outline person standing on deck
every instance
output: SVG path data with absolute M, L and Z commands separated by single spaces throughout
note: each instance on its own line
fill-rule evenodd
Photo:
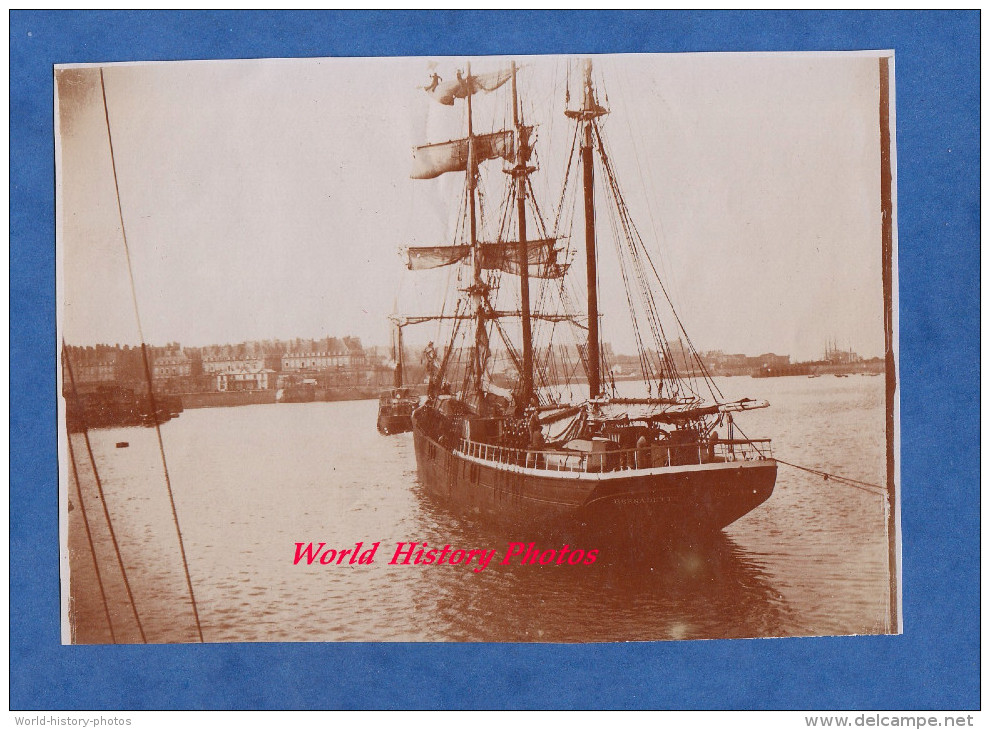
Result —
M 637 468 L 651 468 L 650 442 L 645 434 L 641 434 L 637 440 L 636 445 L 636 464 Z

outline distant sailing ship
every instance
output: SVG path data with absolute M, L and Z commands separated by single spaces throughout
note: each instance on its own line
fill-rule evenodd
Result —
M 429 386 L 426 400 L 411 417 L 419 482 L 459 513 L 488 522 L 544 531 L 587 529 L 603 535 L 654 538 L 681 531 L 718 531 L 770 498 L 778 471 L 768 439 L 746 439 L 732 421 L 735 412 L 769 406 L 765 401 L 726 401 L 708 374 L 667 297 L 667 291 L 623 200 L 599 119 L 608 113 L 596 96 L 590 59 L 584 63 L 579 108 L 564 111 L 574 126 L 558 220 L 551 230 L 538 209 L 532 187 L 534 128 L 521 120 L 516 67 L 473 76 L 470 66 L 445 83 L 436 73 L 426 91 L 439 102 L 452 107 L 458 98 L 466 103 L 467 137 L 415 148 L 413 179 L 428 179 L 455 172 L 465 173 L 464 208 L 453 245 L 409 248 L 408 268 L 415 270 L 458 265 L 458 291 L 438 314 L 408 320 L 438 320 L 448 333 L 444 348 L 428 354 Z M 603 375 L 610 372 L 599 334 L 595 169 L 601 169 L 625 292 L 638 349 L 646 397 L 621 397 Z M 574 209 L 583 208 L 587 313 L 576 314 L 569 291 L 571 252 L 563 204 L 570 190 Z M 476 134 L 472 98 L 480 92 L 493 92 L 510 82 L 512 128 Z M 479 234 L 483 161 L 505 161 L 508 184 L 498 219 L 487 216 L 489 242 Z M 692 369 L 704 375 L 681 377 L 663 328 L 673 326 L 689 344 Z M 567 371 L 567 352 L 576 354 L 587 381 L 587 395 L 576 395 Z M 497 386 L 494 363 L 500 356 L 517 375 L 511 388 Z M 557 335 L 575 332 L 576 346 L 567 351 Z M 659 312 L 663 301 L 669 309 L 666 322 Z M 519 335 L 514 342 L 509 329 L 518 325 Z M 513 307 L 504 307 L 507 293 L 513 297 Z

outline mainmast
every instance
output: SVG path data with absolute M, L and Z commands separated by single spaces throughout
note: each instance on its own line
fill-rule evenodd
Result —
M 583 176 L 587 283 L 588 291 L 588 334 L 587 351 L 590 398 L 601 396 L 601 364 L 598 303 L 594 187 L 593 144 L 595 119 L 607 112 L 596 104 L 592 83 L 592 66 L 591 59 L 585 59 L 584 66 L 583 101 L 581 110 L 567 114 L 579 120 L 583 129 L 581 152 Z
M 472 283 L 469 289 L 476 326 L 473 363 L 476 378 L 475 387 L 480 399 L 483 389 L 483 372 L 485 364 L 485 356 L 483 352 L 486 348 L 487 333 L 484 321 L 483 297 L 485 286 L 482 276 L 482 256 L 477 236 L 476 193 L 477 176 L 473 127 L 471 80 L 471 66 L 469 62 L 466 67 L 466 77 L 464 81 L 468 90 L 466 97 L 468 124 L 467 144 L 468 150 L 466 170 L 469 199 L 469 223 L 472 272 Z
M 517 67 L 513 60 L 511 67 L 513 122 L 515 128 L 516 150 L 516 165 L 512 172 L 515 177 L 518 226 L 518 258 L 520 269 L 520 280 L 522 323 L 523 366 L 520 398 L 523 405 L 528 407 L 533 399 L 533 360 L 529 274 L 529 260 L 526 225 L 526 209 L 527 179 L 531 169 L 527 166 L 529 151 L 526 135 L 520 120 L 518 104 L 517 83 Z

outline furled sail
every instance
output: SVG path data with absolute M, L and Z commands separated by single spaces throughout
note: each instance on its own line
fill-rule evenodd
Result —
M 446 142 L 415 147 L 413 153 L 413 167 L 410 177 L 414 179 L 431 179 L 448 172 L 466 171 L 468 158 L 468 139 L 459 139 Z M 475 157 L 477 162 L 499 158 L 512 161 L 515 155 L 514 132 L 505 130 L 474 137 Z M 523 132 L 528 137 L 533 127 L 526 127 Z
M 408 258 L 407 267 L 411 270 L 425 270 L 454 264 L 469 258 L 471 251 L 470 245 L 452 245 L 454 246 L 410 247 L 407 253 Z M 555 247 L 556 239 L 548 238 L 527 242 L 527 254 L 530 276 L 541 278 L 559 278 L 563 276 L 568 265 L 557 262 L 558 251 Z M 522 271 L 518 261 L 518 242 L 482 243 L 480 244 L 482 269 L 499 269 L 508 273 L 519 275 Z
M 460 71 L 455 79 L 445 82 L 435 73 L 432 78 L 431 84 L 423 89 L 435 100 L 444 105 L 453 106 L 455 98 L 464 98 L 479 91 L 491 92 L 503 85 L 511 78 L 511 69 L 506 69 L 484 74 L 471 76 L 469 80 L 462 77 Z

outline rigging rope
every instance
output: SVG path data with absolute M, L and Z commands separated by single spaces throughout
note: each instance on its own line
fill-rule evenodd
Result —
M 116 638 L 109 612 L 108 603 L 100 570 L 96 556 L 95 547 L 83 498 L 81 488 L 74 450 L 71 439 L 67 434 L 68 450 L 82 517 L 88 544 L 92 559 L 101 599 L 112 643 L 116 644 Z
M 120 567 L 122 578 L 128 598 L 129 599 L 142 642 L 147 643 L 146 636 L 139 616 L 122 557 L 107 505 L 105 495 L 92 449 L 85 420 L 85 415 L 83 415 L 83 434 L 88 455 L 92 468 L 99 499 L 117 560 Z M 82 414 L 85 414 L 76 386 L 70 360 L 66 355 L 66 362 L 71 386 L 76 404 Z M 77 486 L 80 490 L 80 501 L 82 500 L 80 487 L 77 473 Z M 96 562 L 96 555 L 94 550 L 93 557 Z M 63 351 L 66 346 L 63 339 Z M 67 436 L 71 447 L 71 438 Z M 102 581 L 100 585 L 102 593 Z
M 622 229 L 622 239 L 614 232 L 616 248 L 621 261 L 623 259 L 620 241 L 625 242 L 637 285 L 640 304 L 660 354 L 660 374 L 657 378 L 658 396 L 665 385 L 669 389 L 671 398 L 679 397 L 682 379 L 678 372 L 651 288 L 647 282 L 636 246 L 645 249 L 620 190 L 600 128 L 597 123 L 593 126 L 608 184 L 606 188 L 613 205 L 610 212 Z M 634 327 L 638 328 L 638 313 L 630 301 L 630 313 L 633 319 Z M 624 281 L 627 291 L 627 297 L 632 297 L 631 277 L 625 276 Z M 640 339 L 637 345 L 641 353 L 641 358 L 646 357 L 646 351 Z M 692 384 L 684 383 L 694 393 Z
M 71 438 L 67 431 L 66 438 L 71 465 L 86 535 L 93 562 L 97 582 L 112 643 L 116 643 L 116 638 L 109 612 L 108 603 L 97 558 L 80 482 L 74 449 Z M 68 360 L 68 353 L 63 339 L 62 357 L 67 369 L 69 369 Z M 85 430 L 85 413 L 81 411 L 82 416 Z
M 654 274 L 680 330 L 689 347 L 689 351 L 702 373 L 703 378 L 713 398 L 725 397 L 712 379 L 691 340 L 673 305 L 672 301 L 635 223 L 631 218 L 612 169 L 609 155 L 599 125 L 595 123 L 594 127 L 599 143 L 599 148 L 609 181 L 614 202 L 619 209 L 624 226 L 628 226 L 627 232 L 628 242 L 634 249 L 634 261 L 636 262 L 638 275 L 642 276 L 639 257 L 635 252 L 635 245 L 641 250 Z M 669 348 L 665 348 L 667 343 L 650 295 L 649 310 L 648 314 L 655 318 L 663 341 L 658 343 L 665 352 L 666 357 L 670 357 Z M 694 383 L 694 375 L 689 373 L 690 382 Z M 696 393 L 694 387 L 689 385 L 690 389 Z M 641 285 L 646 286 L 644 279 Z
M 154 396 L 152 379 L 146 344 L 141 325 L 132 263 L 124 224 L 118 179 L 115 161 L 103 69 L 100 68 L 100 79 L 108 138 L 110 157 L 121 229 L 139 338 L 140 338 L 143 364 L 147 381 L 149 400 L 162 462 L 165 481 L 174 525 L 176 530 L 182 562 L 199 640 L 203 644 L 204 639 L 189 570 L 169 475 L 158 416 L 158 411 Z

